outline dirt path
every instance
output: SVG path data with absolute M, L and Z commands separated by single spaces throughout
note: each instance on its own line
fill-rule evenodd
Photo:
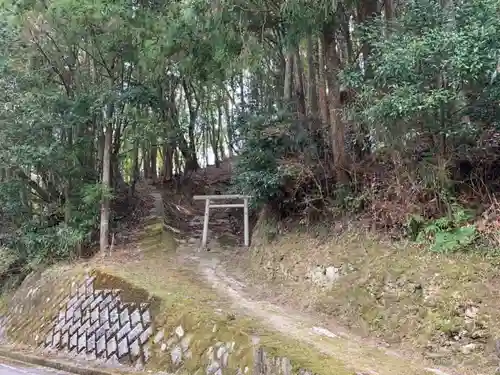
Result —
M 256 294 L 251 291 L 255 289 L 239 277 L 233 277 L 224 268 L 224 264 L 214 252 L 200 251 L 192 240 L 180 246 L 177 252 L 177 260 L 184 267 L 191 270 L 219 294 L 232 300 L 232 308 L 236 312 L 255 319 L 265 326 L 282 334 L 306 344 L 321 353 L 341 360 L 361 374 L 384 375 L 426 374 L 449 375 L 461 375 L 456 372 L 431 367 L 422 361 L 407 358 L 400 354 L 355 336 L 339 327 L 327 329 L 320 325 L 316 317 L 308 315 L 256 298 Z M 152 192 L 156 202 L 153 215 L 163 217 L 163 205 L 161 201 L 162 197 L 159 192 Z M 195 216 L 192 221 L 193 231 L 192 238 L 199 238 L 199 234 L 202 218 Z
M 255 299 L 250 292 L 252 288 L 230 276 L 222 269 L 221 264 L 216 258 L 208 259 L 204 256 L 184 255 L 180 257 L 184 265 L 196 271 L 215 290 L 232 301 L 233 309 L 237 312 L 256 319 L 268 327 L 296 340 L 301 341 L 316 349 L 321 353 L 341 360 L 362 374 L 378 374 L 382 375 L 391 374 L 395 375 L 432 373 L 440 375 L 449 375 L 458 373 L 436 368 L 427 367 L 426 364 L 419 364 L 403 357 L 397 353 L 374 345 L 352 335 L 339 327 L 335 330 L 327 329 L 318 324 L 316 318 L 264 301 Z

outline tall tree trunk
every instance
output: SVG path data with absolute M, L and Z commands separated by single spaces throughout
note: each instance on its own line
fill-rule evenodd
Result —
M 208 134 L 209 136 L 210 143 L 212 148 L 212 152 L 214 155 L 214 162 L 216 167 L 219 168 L 220 166 L 219 149 L 218 145 L 218 141 L 217 130 L 215 126 L 215 118 L 212 107 L 208 110 L 209 114 L 210 130 Z
M 358 7 L 357 11 L 358 15 L 358 21 L 360 24 L 369 22 L 380 14 L 380 10 L 378 7 L 378 0 L 363 0 L 358 3 Z M 373 77 L 373 68 L 371 65 L 369 60 L 372 48 L 371 43 L 367 40 L 362 40 L 362 48 L 363 64 L 365 72 L 365 79 L 369 79 Z M 361 157 L 370 153 L 371 147 L 369 136 L 369 131 L 363 123 L 358 130 L 360 134 L 357 148 L 361 150 Z
M 346 59 L 345 63 L 350 64 L 354 62 L 357 57 L 358 56 L 354 56 L 353 48 L 353 44 L 351 35 L 350 24 L 350 13 L 345 7 L 343 3 L 339 3 L 339 9 L 341 13 L 340 22 L 342 34 L 344 40 L 345 46 L 345 51 Z
M 317 88 L 316 73 L 318 69 L 317 54 L 316 46 L 311 35 L 308 35 L 307 40 L 307 61 L 308 65 L 307 92 L 309 115 L 314 118 L 319 118 L 319 109 L 317 92 Z
M 378 0 L 362 0 L 358 2 L 357 16 L 358 14 L 358 23 L 362 24 L 371 20 L 379 14 L 378 4 Z M 363 64 L 365 72 L 365 77 L 370 78 L 373 76 L 373 70 L 369 63 L 369 58 L 371 51 L 371 46 L 368 40 L 363 40 L 361 50 L 363 58 Z
M 228 148 L 228 152 L 229 158 L 232 158 L 234 153 L 233 146 L 234 148 L 234 135 L 233 131 L 231 114 L 229 108 L 229 104 L 227 100 L 226 100 L 224 104 L 224 111 L 225 115 L 227 132 Z
M 179 151 L 177 148 L 174 153 L 174 157 L 175 163 L 176 174 L 179 175 L 181 174 L 181 163 L 180 158 Z
M 163 175 L 165 180 L 168 181 L 172 178 L 173 174 L 173 149 L 170 145 L 165 142 L 163 146 L 163 154 L 164 160 L 163 171 Z
M 285 62 L 285 67 L 284 88 L 284 92 L 283 94 L 284 104 L 288 110 L 290 107 L 292 96 L 293 86 L 292 88 L 293 80 L 293 60 L 294 60 L 293 56 L 293 52 L 291 52 L 286 55 Z
M 392 20 L 394 17 L 394 7 L 393 0 L 384 0 L 384 13 L 387 26 L 390 26 L 390 24 Z
M 297 102 L 297 111 L 300 118 L 306 118 L 306 107 L 304 90 L 303 75 L 303 67 L 300 55 L 299 47 L 296 47 L 294 55 L 294 76 L 295 94 Z
M 223 132 L 222 112 L 221 107 L 221 99 L 220 97 L 219 102 L 217 108 L 217 143 L 218 143 L 221 160 L 225 159 L 224 137 L 222 136 Z
M 70 194 L 72 187 L 72 182 L 71 175 L 69 175 L 65 184 L 64 191 L 64 196 L 65 198 L 64 203 L 65 211 L 64 209 L 65 215 L 65 222 L 67 225 L 70 221 L 71 219 L 71 199 Z M 72 147 L 73 139 L 72 128 L 70 127 L 67 131 L 67 147 L 71 150 L 73 146 Z M 73 164 L 72 167 L 74 167 Z
M 121 188 L 124 186 L 124 182 L 123 177 L 120 170 L 120 163 L 119 156 L 121 145 L 122 124 L 118 118 L 115 127 L 113 143 L 112 147 L 111 164 L 111 174 L 110 178 L 111 182 L 111 186 L 115 189 L 117 188 Z
M 101 126 L 98 132 L 99 134 L 97 140 L 97 151 L 98 149 L 97 157 L 97 161 L 96 159 L 97 164 L 98 176 L 102 176 L 103 156 L 105 140 L 104 132 Z
M 151 179 L 156 180 L 157 176 L 157 152 L 158 152 L 156 144 L 150 147 L 150 171 L 151 173 L 150 178 L 153 178 Z
M 131 177 L 129 193 L 130 197 L 135 195 L 135 190 L 136 184 L 139 178 L 139 148 L 137 140 L 134 140 L 132 151 L 131 159 L 132 159 L 132 169 L 131 173 L 132 173 Z
M 244 113 L 245 113 L 246 109 L 246 104 L 244 86 L 244 75 L 242 71 L 241 74 L 239 75 L 239 79 L 240 99 L 240 103 L 241 112 Z
M 196 150 L 195 129 L 196 123 L 198 116 L 198 111 L 201 103 L 195 98 L 195 94 L 193 86 L 184 79 L 183 84 L 184 91 L 189 112 L 189 120 L 187 150 L 184 145 L 181 145 L 181 150 L 185 159 L 185 172 L 196 171 L 199 167 Z M 183 137 L 182 133 L 179 137 Z M 181 139 L 181 143 L 182 141 L 185 139 Z
M 102 176 L 102 187 L 107 190 L 111 188 L 111 160 L 113 131 L 111 119 L 108 118 L 107 121 L 104 140 Z M 102 197 L 101 206 L 100 231 L 100 250 L 104 255 L 109 246 L 109 232 L 110 210 L 110 203 L 107 193 Z
M 336 41 L 334 37 L 334 33 L 327 27 L 323 34 L 324 48 L 327 58 L 327 72 L 326 76 L 328 84 L 330 117 L 330 129 L 331 145 L 334 157 L 334 164 L 338 182 L 342 184 L 348 184 L 349 178 L 347 171 L 347 162 L 345 152 L 345 125 L 341 114 L 342 108 L 340 96 L 340 87 L 338 79 L 338 75 L 340 71 L 340 64 L 339 57 L 336 50 Z
M 285 93 L 287 89 L 286 87 L 287 83 L 287 56 L 283 52 L 280 47 L 277 51 L 278 56 L 277 57 L 275 66 L 273 66 L 277 71 L 275 78 L 273 87 L 274 93 L 274 98 L 279 109 L 283 109 L 286 104 L 284 101 Z
M 90 127 L 88 131 L 88 139 L 91 146 L 92 151 L 88 153 L 89 168 L 96 172 L 97 180 L 99 179 L 99 165 L 97 158 L 98 152 L 99 154 L 99 150 L 98 143 L 96 146 L 97 130 L 97 119 L 94 114 L 93 117 L 89 125 Z
M 329 109 L 328 100 L 326 92 L 326 87 L 327 85 L 326 80 L 325 51 L 323 43 L 323 40 L 318 40 L 318 80 L 320 112 L 322 122 L 325 124 L 329 124 Z
M 145 141 L 142 146 L 143 156 L 142 161 L 143 163 L 143 167 L 144 179 L 149 179 L 150 177 L 150 160 L 147 143 Z
M 209 163 L 208 153 L 210 141 L 210 134 L 208 129 L 206 129 L 203 134 L 204 139 L 203 146 L 203 153 L 205 157 L 205 166 L 208 167 Z M 215 158 L 218 158 L 216 157 L 218 156 L 214 155 Z

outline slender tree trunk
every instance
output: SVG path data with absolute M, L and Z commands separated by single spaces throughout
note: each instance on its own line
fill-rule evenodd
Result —
M 317 88 L 316 73 L 318 69 L 317 55 L 317 51 L 316 46 L 311 35 L 308 35 L 307 40 L 307 52 L 308 68 L 307 91 L 307 96 L 309 107 L 309 115 L 314 118 L 319 118 L 319 109 L 317 92 Z
M 306 107 L 304 90 L 303 75 L 303 67 L 300 55 L 299 47 L 296 47 L 294 55 L 294 76 L 295 92 L 297 103 L 297 111 L 300 118 L 306 118 Z
M 357 57 L 358 56 L 354 56 L 352 39 L 351 35 L 350 24 L 350 14 L 345 8 L 344 4 L 340 3 L 339 5 L 341 13 L 340 21 L 341 29 L 345 45 L 345 55 L 346 53 L 345 63 L 350 64 L 354 62 Z
M 337 77 L 340 71 L 340 63 L 338 55 L 336 51 L 336 43 L 332 31 L 327 29 L 323 33 L 324 46 L 327 56 L 327 78 L 329 94 L 330 122 L 330 129 L 331 145 L 333 152 L 335 169 L 339 183 L 348 185 L 349 179 L 347 172 L 347 164 L 345 152 L 345 125 L 341 113 L 342 109 L 340 95 L 340 85 Z
M 103 188 L 107 190 L 111 188 L 111 155 L 113 132 L 111 119 L 107 119 L 108 121 L 105 132 L 103 153 L 102 182 Z M 101 204 L 100 233 L 100 250 L 104 255 L 109 246 L 109 231 L 110 209 L 110 202 L 107 194 L 103 196 Z
M 216 128 L 216 121 L 212 106 L 207 108 L 206 110 L 208 113 L 209 121 L 209 125 L 206 132 L 207 134 L 207 151 L 210 144 L 214 158 L 215 167 L 219 168 L 220 166 L 219 150 L 218 143 L 218 136 L 217 134 L 218 124 Z M 207 154 L 208 157 L 208 151 Z
M 157 151 L 158 153 L 157 146 L 155 145 L 150 148 L 150 162 L 151 170 L 150 168 L 151 175 L 150 177 L 154 180 L 156 180 L 157 176 Z
M 293 52 L 287 54 L 285 60 L 285 65 L 284 90 L 283 97 L 285 106 L 290 110 L 290 106 L 292 97 L 293 67 Z
M 379 5 L 377 0 L 363 0 L 358 3 L 358 22 L 361 24 L 370 22 L 373 18 L 378 16 L 380 13 Z M 371 65 L 369 60 L 372 48 L 371 43 L 367 40 L 362 40 L 362 48 L 363 64 L 365 72 L 365 78 L 369 79 L 373 77 L 373 68 Z M 361 157 L 364 157 L 365 154 L 369 154 L 371 150 L 371 146 L 369 138 L 369 129 L 366 128 L 365 124 L 361 124 L 359 131 L 359 145 L 356 147 L 361 150 Z M 391 5 L 389 5 L 390 9 Z
M 196 150 L 195 130 L 196 122 L 198 116 L 198 112 L 200 104 L 197 99 L 194 98 L 195 95 L 194 90 L 188 83 L 189 82 L 184 81 L 183 86 L 186 99 L 188 105 L 189 115 L 188 140 L 187 145 L 187 150 L 185 150 L 185 146 L 181 147 L 181 150 L 185 159 L 185 172 L 192 171 L 196 171 L 199 167 Z
M 244 75 L 242 71 L 239 77 L 240 78 L 239 82 L 240 96 L 240 100 L 241 112 L 244 113 L 245 113 L 246 109 L 246 104 L 244 86 Z
M 378 0 L 362 0 L 358 2 L 358 7 L 357 11 L 358 15 L 358 23 L 362 24 L 369 21 L 374 17 L 376 17 L 379 13 L 378 4 Z M 362 46 L 361 50 L 363 58 L 363 63 L 365 71 L 365 76 L 369 78 L 373 77 L 373 70 L 369 63 L 369 58 L 371 51 L 371 46 L 369 41 L 365 40 L 362 42 Z
M 223 132 L 223 128 L 222 113 L 220 99 L 217 108 L 217 114 L 218 118 L 217 123 L 217 143 L 218 143 L 221 160 L 225 160 L 225 156 L 224 137 L 222 136 Z
M 210 136 L 207 130 L 204 133 L 204 150 L 205 162 L 205 166 L 208 167 L 209 163 L 208 153 L 209 147 L 209 142 L 210 144 L 209 138 Z M 214 155 L 215 158 L 218 158 L 216 157 L 218 156 Z
M 179 175 L 181 174 L 181 164 L 180 157 L 178 149 L 176 149 L 174 153 L 175 166 L 176 170 L 176 174 Z
M 98 130 L 99 133 L 97 141 L 98 141 L 98 145 L 97 150 L 98 148 L 97 159 L 97 164 L 98 168 L 97 168 L 99 176 L 102 176 L 103 156 L 104 149 L 105 139 L 102 127 Z
M 324 124 L 329 124 L 329 108 L 326 90 L 325 50 L 322 39 L 318 43 L 318 77 L 319 97 L 320 111 L 321 119 Z
M 276 75 L 274 87 L 275 92 L 274 93 L 274 98 L 279 109 L 283 109 L 287 104 L 284 100 L 285 95 L 284 94 L 287 90 L 287 56 L 283 54 L 281 47 L 277 52 L 278 56 L 276 60 L 276 68 L 278 72 Z
M 136 141 L 134 141 L 131 158 L 132 160 L 132 166 L 130 186 L 129 193 L 130 196 L 134 196 L 135 192 L 135 187 L 137 182 L 139 178 L 139 160 L 138 155 L 139 151 L 138 149 L 138 145 Z
M 226 100 L 224 105 L 224 109 L 226 122 L 227 133 L 228 145 L 228 150 L 229 158 L 233 158 L 233 152 L 234 142 L 233 144 L 234 137 L 232 125 L 232 120 L 229 108 L 229 104 L 227 100 Z
M 390 26 L 390 22 L 391 22 L 394 16 L 394 9 L 393 0 L 384 0 L 384 13 L 387 26 Z
M 119 157 L 121 142 L 122 124 L 121 124 L 118 116 L 114 132 L 114 136 L 111 153 L 111 177 L 110 175 L 111 186 L 115 189 L 124 187 L 124 182 L 123 177 L 120 170 L 120 162 Z
M 149 179 L 150 177 L 150 170 L 149 172 L 150 166 L 150 159 L 148 151 L 148 148 L 146 143 L 143 143 L 142 147 L 143 153 L 143 167 L 144 179 Z
M 164 178 L 167 182 L 168 181 L 172 178 L 173 174 L 173 148 L 166 143 L 165 143 L 163 147 L 164 163 Z

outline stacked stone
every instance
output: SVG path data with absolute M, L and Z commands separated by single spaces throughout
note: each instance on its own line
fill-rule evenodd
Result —
M 168 351 L 170 355 L 171 362 L 174 367 L 180 367 L 184 360 L 192 358 L 192 353 L 190 349 L 191 341 L 193 337 L 192 333 L 186 333 L 181 324 L 177 328 L 166 337 L 164 328 L 160 328 L 154 338 L 153 343 L 160 346 L 161 351 L 165 352 Z
M 254 357 L 254 374 L 263 375 L 273 375 L 277 374 L 282 375 L 291 375 L 295 374 L 292 364 L 289 358 L 283 357 L 272 357 L 267 354 L 263 348 L 258 348 Z M 304 369 L 300 369 L 297 375 L 315 375 L 309 371 Z
M 123 303 L 120 298 L 120 290 L 94 290 L 93 277 L 88 277 L 63 307 L 53 324 L 53 329 L 47 334 L 44 344 L 45 348 L 66 351 L 75 356 L 80 356 L 90 359 L 101 359 L 112 362 L 136 365 L 142 365 L 147 361 L 149 354 L 145 346 L 152 334 L 152 321 L 148 304 Z

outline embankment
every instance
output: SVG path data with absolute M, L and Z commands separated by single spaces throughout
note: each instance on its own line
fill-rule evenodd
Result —
M 296 232 L 286 234 L 272 241 L 255 246 L 250 254 L 236 261 L 245 271 L 245 278 L 261 286 L 259 298 L 291 306 L 298 310 L 322 317 L 327 321 L 332 318 L 355 334 L 384 342 L 390 347 L 426 361 L 432 366 L 453 369 L 461 374 L 485 374 L 494 373 L 499 361 L 494 344 L 500 337 L 500 280 L 498 276 L 499 258 L 494 254 L 438 254 L 404 243 L 397 244 L 371 237 L 365 234 L 348 233 L 319 236 Z
M 263 327 L 253 319 L 231 313 L 225 300 L 198 282 L 189 270 L 184 270 L 171 259 L 162 245 L 164 235 L 155 223 L 147 227 L 139 245 L 108 258 L 98 258 L 84 264 L 61 265 L 29 276 L 12 296 L 6 296 L 1 319 L 1 337 L 8 342 L 29 347 L 41 353 L 54 352 L 112 367 L 123 366 L 170 373 L 199 374 L 287 374 L 352 375 L 354 371 L 347 369 L 342 362 L 314 351 L 302 344 Z

